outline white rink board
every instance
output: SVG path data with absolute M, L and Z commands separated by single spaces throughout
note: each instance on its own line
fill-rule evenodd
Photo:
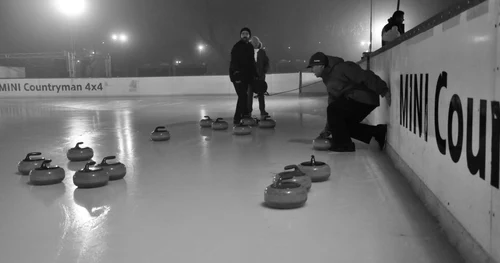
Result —
M 102 97 L 125 96 L 146 96 L 181 95 L 228 95 L 235 94 L 233 85 L 230 81 L 228 76 L 190 76 L 188 77 L 168 77 L 146 78 L 114 78 L 92 79 L 91 78 L 81 79 L 0 79 L 0 98 L 13 97 Z M 299 88 L 299 73 L 290 73 L 288 74 L 278 74 L 268 75 L 266 79 L 269 93 L 276 93 Z M 298 90 L 290 92 L 292 94 L 298 94 Z
M 500 83 L 498 66 L 499 42 L 498 27 L 493 26 L 498 22 L 499 0 L 490 0 L 476 6 L 459 15 L 388 50 L 371 58 L 371 69 L 390 84 L 392 95 L 392 105 L 389 109 L 384 99 L 381 106 L 367 119 L 374 124 L 390 122 L 388 142 L 397 153 L 439 200 L 493 259 L 500 263 L 500 191 L 497 184 L 492 182 L 492 178 L 498 178 L 498 169 L 492 173 L 492 167 L 498 167 L 499 157 L 492 159 L 492 134 L 500 133 L 500 129 L 492 131 L 492 124 L 500 119 L 500 113 L 493 119 L 492 103 L 497 105 L 500 100 Z M 412 78 L 416 73 L 418 86 L 417 106 L 422 100 L 422 128 L 425 129 L 425 97 L 428 103 L 428 135 L 426 141 L 424 132 L 420 135 L 419 125 L 414 129 L 402 122 L 406 100 L 408 109 L 407 115 L 414 122 L 415 112 L 419 113 L 419 108 L 415 109 L 415 99 Z M 479 147 L 480 115 L 480 102 L 486 103 L 483 112 L 485 123 L 481 128 L 485 133 L 484 161 L 475 160 L 467 157 L 468 143 L 472 143 L 472 154 L 477 155 Z M 454 109 L 459 110 L 461 105 L 463 136 L 459 142 L 459 122 L 458 115 L 455 110 L 449 120 L 450 105 L 454 96 Z M 484 179 L 480 178 L 480 172 L 473 174 L 468 165 L 473 166 L 484 167 Z M 472 119 L 468 117 L 468 101 L 473 102 Z M 444 71 L 448 81 L 439 83 L 438 79 Z M 443 154 L 438 147 L 438 133 L 442 138 Z M 446 86 L 440 90 L 439 98 L 436 102 L 436 93 L 438 86 Z M 424 96 L 420 95 L 421 76 L 423 81 Z M 425 96 L 425 81 L 428 76 L 428 94 Z M 406 88 L 413 93 L 405 99 Z M 450 148 L 454 148 L 453 155 L 456 159 L 452 160 Z M 470 134 L 467 127 L 472 127 L 472 135 L 469 139 Z M 405 83 L 408 75 L 408 89 Z M 366 60 L 362 65 L 366 67 Z

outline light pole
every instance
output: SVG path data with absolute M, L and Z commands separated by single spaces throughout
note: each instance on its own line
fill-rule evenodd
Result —
M 118 42 L 121 48 L 120 53 L 122 53 L 123 54 L 122 59 L 121 58 L 123 64 L 125 64 L 125 55 L 124 46 L 126 42 L 127 44 L 129 37 L 128 39 L 128 35 L 124 33 L 113 33 L 111 36 L 112 42 Z
M 74 20 L 81 16 L 84 12 L 86 8 L 86 0 L 53 0 L 54 5 L 57 10 L 67 17 L 68 22 L 69 26 L 70 42 L 70 51 L 71 49 L 70 55 L 68 59 L 68 69 L 70 77 L 75 77 L 76 72 L 75 69 L 75 62 L 76 42 L 74 34 Z
M 113 42 L 118 42 L 123 49 L 124 44 L 128 42 L 128 35 L 127 35 L 124 33 L 117 34 L 115 33 L 111 35 L 111 40 L 112 38 Z
M 198 45 L 199 54 L 200 62 L 201 64 L 202 62 L 202 53 L 205 48 L 205 45 L 199 44 L 201 45 Z
M 61 13 L 67 17 L 70 25 L 70 31 L 71 51 L 75 53 L 75 49 L 76 43 L 74 33 L 74 20 L 82 15 L 86 8 L 86 4 L 85 0 L 55 0 L 54 2 L 55 6 Z
M 370 0 L 370 33 L 369 48 L 367 58 L 367 69 L 370 70 L 370 58 L 372 50 L 372 43 L 373 39 L 372 35 L 373 31 L 373 0 Z M 399 0 L 398 2 L 398 9 L 399 7 Z

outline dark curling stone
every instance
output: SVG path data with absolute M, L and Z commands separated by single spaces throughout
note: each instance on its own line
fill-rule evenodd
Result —
M 251 118 L 250 116 L 246 116 L 241 120 L 241 124 L 248 126 L 256 126 L 258 121 L 256 118 Z
M 312 182 L 319 182 L 326 181 L 330 177 L 331 171 L 330 166 L 324 162 L 316 161 L 314 155 L 312 155 L 310 161 L 304 162 L 303 162 L 299 165 L 298 166 L 301 171 L 311 178 Z
M 159 126 L 155 128 L 155 129 L 151 134 L 151 140 L 156 141 L 166 141 L 170 139 L 170 134 L 166 127 L 162 126 Z
M 46 165 L 53 161 L 49 159 L 43 161 L 42 166 L 31 171 L 29 175 L 30 177 L 30 183 L 34 185 L 46 185 L 57 184 L 63 181 L 65 177 L 65 171 L 62 167 L 56 166 L 49 167 Z
M 240 124 L 234 126 L 233 129 L 233 134 L 236 135 L 250 135 L 252 131 L 252 128 L 249 126 L 243 124 L 243 119 L 240 123 Z
M 104 157 L 101 163 L 96 165 L 97 168 L 101 168 L 109 175 L 109 179 L 110 181 L 117 180 L 124 178 L 126 174 L 126 166 L 122 163 L 118 162 L 114 163 L 107 163 L 107 160 L 111 160 L 117 158 L 114 156 L 106 156 L 108 157 Z
M 67 154 L 67 158 L 71 161 L 87 161 L 91 159 L 94 155 L 93 149 L 89 147 L 81 148 L 80 145 L 84 143 L 82 142 L 78 142 L 75 147 L 68 150 Z
M 269 116 L 265 116 L 264 119 L 260 120 L 258 124 L 259 126 L 259 128 L 266 128 L 270 129 L 271 128 L 275 128 L 276 124 L 276 121 L 270 118 L 272 117 Z
M 109 181 L 109 175 L 101 168 L 90 168 L 89 166 L 97 164 L 93 161 L 86 163 L 84 168 L 76 172 L 73 177 L 73 181 L 75 185 L 79 188 L 93 188 L 105 186 Z
M 212 129 L 215 130 L 224 130 L 228 129 L 228 125 L 229 126 L 227 122 L 222 119 L 224 118 L 217 118 L 215 122 L 212 123 Z
M 291 175 L 292 177 L 291 179 L 287 179 L 284 181 L 289 182 L 293 182 L 298 183 L 308 190 L 310 190 L 312 183 L 312 182 L 311 178 L 301 171 L 297 165 L 289 165 L 285 167 L 285 171 L 280 173 L 280 174 L 287 175 Z M 290 169 L 294 169 L 293 171 L 289 171 L 287 170 L 292 170 Z
M 265 203 L 268 207 L 280 209 L 291 209 L 300 207 L 304 205 L 307 200 L 307 189 L 298 183 L 294 182 L 285 181 L 293 178 L 293 175 L 289 173 L 279 173 L 276 177 L 273 183 L 266 188 L 264 192 L 264 199 Z
M 330 139 L 326 138 L 318 137 L 317 138 L 313 140 L 313 147 L 315 150 L 324 151 L 328 151 L 331 147 L 331 143 Z
M 204 128 L 210 128 L 212 126 L 213 120 L 208 116 L 204 116 L 204 119 L 200 120 L 200 126 Z
M 18 171 L 23 175 L 29 175 L 30 171 L 41 166 L 45 158 L 41 157 L 35 158 L 31 158 L 31 156 L 38 156 L 42 154 L 39 152 L 31 152 L 26 155 L 25 159 L 21 160 L 18 164 Z

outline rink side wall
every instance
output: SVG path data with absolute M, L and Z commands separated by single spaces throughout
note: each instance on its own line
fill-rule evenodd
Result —
M 500 262 L 500 192 L 499 188 L 500 108 L 500 62 L 499 21 L 500 0 L 469 0 L 456 5 L 408 32 L 395 42 L 373 53 L 369 61 L 371 69 L 390 85 L 392 100 L 391 107 L 384 98 L 379 108 L 366 119 L 371 124 L 388 123 L 389 128 L 387 152 L 399 170 L 405 175 L 415 191 L 438 220 L 449 238 L 468 262 Z M 367 59 L 360 61 L 361 66 L 367 69 Z
M 86 97 L 157 96 L 186 95 L 236 95 L 234 88 L 228 76 L 191 76 L 187 77 L 166 77 L 134 78 L 106 78 L 100 79 L 96 78 L 52 79 L 0 79 L 0 98 L 39 97 L 55 98 L 60 97 Z M 288 74 L 271 74 L 266 76 L 266 80 L 268 84 L 268 93 L 274 93 L 293 90 L 287 94 L 299 94 L 300 78 L 300 73 L 290 73 Z

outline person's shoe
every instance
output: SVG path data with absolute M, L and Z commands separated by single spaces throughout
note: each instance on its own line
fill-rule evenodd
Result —
M 355 152 L 355 144 L 352 142 L 345 145 L 333 145 L 332 143 L 331 149 L 330 147 L 329 151 L 338 152 Z
M 261 117 L 269 116 L 269 113 L 265 111 L 261 112 Z
M 384 150 L 386 145 L 387 129 L 387 125 L 377 125 L 377 129 L 378 129 L 377 133 L 374 137 L 377 142 L 378 142 L 380 149 L 380 150 Z
M 240 124 L 241 120 L 234 119 L 233 122 L 234 125 Z

